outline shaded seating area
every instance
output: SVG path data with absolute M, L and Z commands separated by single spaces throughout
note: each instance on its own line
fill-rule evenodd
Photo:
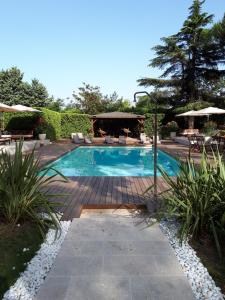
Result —
M 192 151 L 197 152 L 201 152 L 205 149 L 206 152 L 215 151 L 224 152 L 225 150 L 225 137 L 223 136 L 214 136 L 206 138 L 204 135 L 191 135 L 193 136 L 188 136 L 189 146 L 189 150 Z
M 108 113 L 104 113 L 91 116 L 92 122 L 92 130 L 95 137 L 100 137 L 109 136 L 119 138 L 117 137 L 121 136 L 125 134 L 127 137 L 134 138 L 139 138 L 140 134 L 143 130 L 145 116 L 122 112 L 112 112 Z

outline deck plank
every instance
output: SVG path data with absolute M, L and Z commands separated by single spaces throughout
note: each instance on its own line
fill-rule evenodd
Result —
M 50 192 L 55 193 L 68 194 L 62 198 L 54 197 L 53 201 L 65 203 L 62 207 L 58 207 L 56 211 L 60 211 L 63 215 L 62 220 L 70 220 L 75 217 L 79 217 L 80 214 L 83 207 L 96 207 L 104 208 L 134 205 L 143 205 L 143 199 L 142 195 L 146 188 L 153 184 L 153 177 L 117 177 L 85 176 L 81 177 L 78 176 L 74 177 L 70 177 L 68 183 L 59 183 L 55 184 L 50 187 Z M 166 185 L 162 178 L 158 177 L 158 193 L 166 189 Z

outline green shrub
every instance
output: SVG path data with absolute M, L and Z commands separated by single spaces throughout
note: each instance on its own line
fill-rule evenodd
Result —
M 179 232 L 181 242 L 190 236 L 197 237 L 208 232 L 214 239 L 218 252 L 221 258 L 221 252 L 220 241 L 225 240 L 225 164 L 222 159 L 222 156 L 218 153 L 214 154 L 213 161 L 209 161 L 206 154 L 203 152 L 200 164 L 198 167 L 193 160 L 187 159 L 186 163 L 181 163 L 180 171 L 175 182 L 171 177 L 170 178 L 162 168 L 159 168 L 165 180 L 171 189 L 162 195 L 165 203 L 166 209 L 165 215 L 171 217 L 175 217 L 181 224 Z
M 60 204 L 58 203 L 54 203 L 49 200 L 52 195 L 48 193 L 48 186 L 56 181 L 67 181 L 63 176 L 56 171 L 55 175 L 48 177 L 44 177 L 50 168 L 43 168 L 39 170 L 39 160 L 35 160 L 34 150 L 30 153 L 23 156 L 22 151 L 23 142 L 21 142 L 16 144 L 16 150 L 14 155 L 12 156 L 6 152 L 2 152 L 0 156 L 0 217 L 1 221 L 15 225 L 19 222 L 31 221 L 37 224 L 42 232 L 47 227 L 58 229 L 59 225 L 58 218 L 54 211 L 55 206 Z M 56 174 L 61 175 L 62 179 L 55 179 Z M 47 217 L 43 218 L 43 212 Z M 43 173 L 40 176 L 39 171 Z
M 43 112 L 41 113 L 40 114 L 40 118 L 39 123 L 36 128 L 35 133 L 36 131 L 36 135 L 40 133 L 46 133 L 47 140 L 48 139 L 52 140 L 56 140 L 60 139 L 61 135 L 61 114 L 57 112 L 44 108 L 37 108 L 39 109 Z
M 16 113 L 4 113 L 3 117 L 4 123 L 4 128 L 6 131 L 17 130 L 32 130 L 36 127 L 40 114 L 38 113 L 18 112 Z
M 146 134 L 146 135 L 150 137 L 154 135 L 154 114 L 147 114 L 145 115 L 146 117 L 144 125 L 144 131 Z M 160 132 L 160 130 L 162 123 L 162 119 L 164 118 L 164 114 L 157 114 L 157 122 L 158 132 Z
M 178 126 L 177 122 L 173 121 L 169 122 L 166 125 L 162 126 L 161 127 L 161 133 L 163 138 L 166 138 L 170 136 L 170 132 L 177 132 L 179 130 L 179 126 Z
M 215 122 L 211 121 L 206 121 L 208 122 L 205 122 L 203 127 L 202 132 L 206 135 L 210 136 L 216 133 L 217 125 Z
M 25 112 L 17 113 L 4 113 L 4 127 L 6 131 L 17 130 L 28 130 L 33 129 L 36 136 L 40 133 L 46 133 L 47 138 L 51 140 L 55 140 L 60 139 L 61 135 L 61 114 L 57 112 L 44 108 L 37 108 L 43 112 L 39 113 L 29 113 Z
M 177 132 L 179 129 L 179 127 L 176 121 L 172 121 L 170 122 L 169 122 L 166 124 L 167 128 L 171 131 L 169 132 Z
M 89 115 L 85 114 L 64 113 L 61 113 L 61 126 L 62 136 L 63 138 L 67 138 L 70 137 L 71 133 L 76 132 L 81 132 L 85 134 L 90 133 L 92 126 L 91 120 Z

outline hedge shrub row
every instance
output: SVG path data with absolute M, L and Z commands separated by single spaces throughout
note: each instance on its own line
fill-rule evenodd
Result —
M 41 113 L 37 112 L 37 113 L 18 112 L 14 113 L 4 113 L 4 128 L 6 131 L 17 130 L 34 130 L 35 137 L 40 133 L 46 133 L 47 138 L 51 140 L 58 140 L 61 136 L 61 114 L 50 110 L 45 108 L 37 108 L 43 112 Z
M 41 113 L 28 113 L 24 112 L 18 113 L 4 113 L 4 127 L 6 131 L 17 130 L 34 130 L 35 137 L 40 133 L 46 133 L 47 138 L 51 140 L 56 140 L 61 138 L 69 138 L 72 132 L 81 132 L 85 134 L 89 133 L 92 127 L 91 121 L 88 115 L 84 114 L 66 113 L 60 113 L 44 108 L 37 108 L 43 112 Z
M 61 135 L 61 114 L 57 112 L 44 108 L 38 108 L 43 112 L 41 113 L 40 114 L 41 118 L 39 123 L 36 128 L 36 134 L 41 133 L 46 133 L 46 137 L 51 140 L 56 140 L 60 139 Z
M 61 137 L 64 138 L 68 138 L 70 137 L 72 132 L 81 132 L 85 134 L 90 133 L 90 132 L 92 128 L 92 124 L 90 118 L 90 116 L 86 114 L 63 113 L 61 113 L 61 114 Z
M 15 129 L 20 130 L 24 130 L 33 129 L 36 136 L 40 133 L 46 133 L 48 139 L 52 140 L 56 140 L 61 138 L 69 138 L 72 132 L 81 132 L 85 134 L 90 133 L 92 128 L 91 120 L 89 115 L 85 114 L 65 113 L 60 113 L 44 108 L 39 108 L 43 113 L 4 113 L 4 121 L 5 129 L 8 131 Z M 146 118 L 145 122 L 144 131 L 148 136 L 152 136 L 154 131 L 154 114 L 146 114 Z M 162 119 L 164 118 L 164 114 L 158 114 L 158 127 L 160 130 Z
M 6 131 L 17 130 L 32 130 L 36 127 L 39 117 L 39 113 L 34 113 L 20 112 L 22 113 L 16 112 L 18 113 L 3 113 L 4 127 L 4 128 Z

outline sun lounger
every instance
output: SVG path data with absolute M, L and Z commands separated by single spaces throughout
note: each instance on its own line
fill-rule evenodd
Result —
M 109 144 L 113 144 L 114 143 L 113 139 L 109 136 L 105 136 L 105 143 Z
M 147 137 L 145 133 L 141 133 L 140 136 L 140 140 L 142 144 L 150 144 L 150 139 Z
M 89 137 L 85 136 L 84 139 L 85 144 L 92 144 L 92 141 Z
M 125 136 L 119 136 L 119 141 L 118 139 L 119 144 L 126 144 L 126 140 Z
M 74 143 L 81 144 L 79 143 L 84 143 L 84 137 L 82 133 L 77 133 L 73 135 L 73 139 Z
M 76 133 L 71 133 L 71 138 L 73 141 L 74 137 L 78 134 Z

